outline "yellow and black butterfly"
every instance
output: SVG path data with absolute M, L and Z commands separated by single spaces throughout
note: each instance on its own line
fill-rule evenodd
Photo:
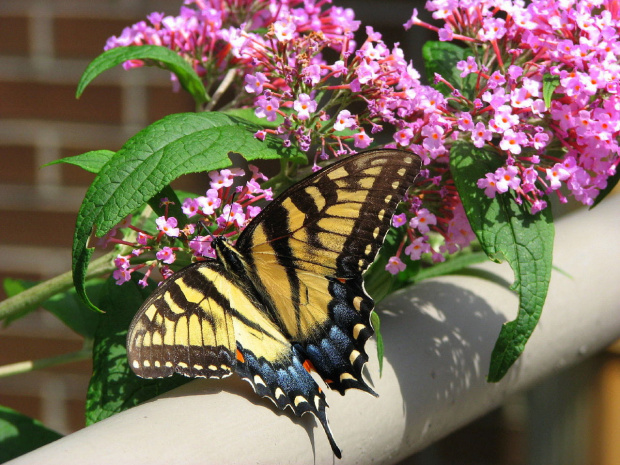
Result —
M 235 372 L 252 385 L 258 395 L 271 399 L 281 410 L 288 406 L 298 415 L 312 412 L 323 426 L 335 455 L 341 457 L 327 421 L 325 395 L 309 373 L 315 370 L 330 388 L 343 394 L 347 389 L 357 388 L 376 395 L 362 378 L 362 368 L 368 358 L 363 345 L 374 332 L 369 321 L 374 303 L 364 289 L 362 274 L 373 261 L 384 240 L 396 208 L 420 170 L 420 158 L 410 152 L 384 149 L 363 152 L 341 160 L 293 185 L 263 209 L 240 235 L 234 247 L 218 236 L 212 242 L 217 258 L 194 263 L 171 276 L 145 301 L 131 323 L 127 343 L 129 364 L 137 375 L 146 378 L 167 377 L 177 372 L 190 377 L 223 378 Z

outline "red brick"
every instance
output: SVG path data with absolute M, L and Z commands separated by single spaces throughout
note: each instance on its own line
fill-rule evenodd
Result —
M 24 55 L 29 53 L 29 26 L 27 17 L 17 16 L 0 16 L 0 53 L 10 55 Z
M 4 225 L 0 230 L 0 244 L 7 245 L 38 245 L 71 247 L 77 213 L 36 212 L 28 211 L 0 211 L 0 223 Z
M 195 104 L 193 100 L 186 91 L 182 90 L 175 92 L 172 91 L 172 84 L 168 87 L 148 87 L 148 100 L 149 104 L 148 115 L 149 121 L 153 122 L 173 113 L 190 112 L 195 111 Z M 167 72 L 160 70 L 158 72 Z M 157 73 L 157 70 L 152 71 Z
M 90 86 L 78 101 L 75 97 L 76 86 L 35 82 L 6 82 L 0 82 L 0 118 L 29 118 L 100 123 L 118 123 L 121 117 L 120 88 L 112 86 Z
M 35 161 L 35 148 L 30 146 L 6 145 L 8 146 L 0 146 L 0 183 L 27 184 L 32 185 L 35 183 L 37 167 Z
M 76 351 L 82 348 L 83 343 L 77 336 L 75 340 L 53 339 L 45 338 L 16 336 L 4 334 L 0 340 L 0 365 L 18 362 L 23 360 L 47 358 Z M 88 369 L 88 365 L 82 365 L 79 370 L 64 370 L 68 372 L 83 372 Z
M 0 405 L 2 405 L 13 409 L 24 415 L 40 420 L 41 414 L 41 400 L 39 397 L 27 396 L 22 396 L 6 394 L 0 394 Z
M 123 29 L 138 21 L 119 19 L 109 19 L 66 17 L 54 18 L 54 41 L 56 53 L 58 57 L 83 58 L 94 58 L 102 53 L 107 40 L 111 36 L 116 36 L 120 35 Z

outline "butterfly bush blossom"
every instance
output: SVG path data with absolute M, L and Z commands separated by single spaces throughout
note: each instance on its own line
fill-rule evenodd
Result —
M 469 140 L 477 147 L 491 148 L 503 157 L 503 165 L 479 180 L 477 185 L 491 198 L 510 191 L 518 203 L 527 203 L 534 214 L 547 207 L 546 195 L 555 194 L 561 202 L 567 202 L 566 192 L 585 205 L 592 205 L 600 190 L 606 188 L 608 178 L 615 174 L 619 160 L 617 139 L 620 129 L 620 99 L 618 95 L 620 43 L 618 39 L 620 12 L 618 1 L 566 1 L 538 0 L 530 2 L 488 1 L 471 2 L 432 0 L 426 3 L 434 18 L 446 23 L 439 29 L 418 19 L 416 10 L 406 26 L 419 25 L 438 31 L 440 40 L 459 39 L 473 45 L 472 54 L 457 65 L 461 77 L 475 84 L 470 94 L 452 87 L 451 103 L 439 112 L 442 132 L 437 146 L 448 145 L 453 137 Z M 440 75 L 436 81 L 446 83 Z
M 181 209 L 187 220 L 181 228 L 179 219 L 168 214 L 170 200 L 163 198 L 160 205 L 164 207 L 164 215 L 155 219 L 156 230 L 149 232 L 133 225 L 130 216 L 104 237 L 101 246 L 110 243 L 118 243 L 134 249 L 128 254 L 118 255 L 114 262 L 116 269 L 112 274 L 118 285 L 130 280 L 132 272 L 139 270 L 145 274 L 139 282 L 143 287 L 147 286 L 147 280 L 154 269 L 158 268 L 164 278 L 170 276 L 173 271 L 170 266 L 177 261 L 177 254 L 182 254 L 186 265 L 193 259 L 215 258 L 215 253 L 210 244 L 214 236 L 225 236 L 233 245 L 242 229 L 262 210 L 255 203 L 261 200 L 272 200 L 271 188 L 262 188 L 260 184 L 268 179 L 254 166 L 250 165 L 251 177 L 244 185 L 233 186 L 234 178 L 245 176 L 243 169 L 227 169 L 209 172 L 210 186 L 205 195 L 184 199 Z M 132 229 L 135 240 L 116 239 L 118 229 Z
M 552 193 L 565 203 L 567 194 L 589 206 L 617 169 L 620 102 L 618 96 L 618 1 L 566 1 L 536 0 L 528 3 L 504 0 L 486 1 L 430 0 L 425 7 L 443 24 L 440 28 L 419 20 L 416 10 L 404 27 L 422 26 L 436 31 L 441 41 L 460 41 L 468 51 L 456 67 L 464 86 L 458 89 L 440 74 L 434 80 L 449 91 L 445 94 L 420 82 L 420 76 L 397 44 L 390 46 L 369 26 L 359 46 L 352 35 L 360 26 L 352 10 L 332 6 L 330 1 L 187 1 L 178 17 L 151 14 L 148 21 L 127 28 L 119 38 L 110 38 L 107 47 L 146 44 L 166 45 L 192 64 L 210 90 L 226 81 L 225 75 L 241 90 L 226 106 L 250 108 L 266 125 L 255 136 L 260 139 L 269 133 L 281 138 L 285 146 L 293 145 L 309 154 L 316 172 L 322 161 L 368 148 L 380 132 L 389 130 L 394 141 L 386 147 L 403 148 L 420 155 L 425 165 L 392 225 L 402 231 L 403 240 L 385 268 L 394 274 L 404 270 L 406 260 L 428 259 L 437 262 L 469 245 L 474 237 L 450 171 L 450 148 L 458 139 L 497 156 L 501 165 L 478 180 L 477 186 L 490 198 L 504 194 L 536 213 L 547 207 L 547 197 Z M 175 248 L 161 254 L 168 261 Z
M 435 140 L 442 121 L 435 110 L 445 101 L 438 91 L 420 83 L 420 75 L 398 45 L 388 46 L 373 28 L 366 27 L 366 39 L 358 46 L 353 35 L 360 26 L 352 10 L 330 5 L 331 1 L 245 1 L 241 12 L 236 10 L 238 2 L 188 1 L 177 17 L 152 14 L 148 19 L 124 30 L 122 36 L 109 39 L 106 49 L 128 45 L 153 44 L 167 46 L 185 58 L 203 78 L 208 88 L 232 70 L 236 86 L 240 75 L 242 91 L 227 106 L 254 108 L 255 115 L 266 122 L 265 129 L 255 134 L 261 140 L 268 132 L 281 138 L 285 146 L 293 145 L 312 154 L 314 172 L 319 170 L 321 161 L 367 149 L 384 127 L 397 129 L 391 147 L 413 148 L 423 156 L 426 165 L 412 193 L 406 198 L 403 240 L 394 259 L 399 260 L 403 252 L 413 261 L 424 257 L 443 262 L 445 253 L 455 252 L 468 245 L 474 237 L 465 215 L 448 168 L 448 153 L 442 146 L 421 142 Z M 395 274 L 404 267 L 392 265 L 393 259 L 385 269 Z M 441 239 L 433 249 L 429 244 L 433 235 Z M 332 61 L 325 60 L 326 51 L 338 54 Z M 140 66 L 143 62 L 128 62 L 126 67 Z M 266 28 L 266 33 L 253 32 L 259 28 Z

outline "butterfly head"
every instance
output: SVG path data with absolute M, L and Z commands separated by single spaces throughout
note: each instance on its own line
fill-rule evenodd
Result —
M 228 271 L 236 275 L 245 274 L 246 266 L 245 261 L 239 252 L 228 242 L 224 236 L 216 236 L 212 241 L 211 245 L 215 252 L 217 261 L 221 263 Z

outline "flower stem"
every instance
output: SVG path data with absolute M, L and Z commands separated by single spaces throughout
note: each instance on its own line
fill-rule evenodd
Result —
M 18 313 L 26 309 L 37 306 L 41 304 L 53 296 L 69 289 L 73 286 L 72 273 L 73 272 L 69 271 L 43 282 L 1 302 L 0 303 L 0 321 Z M 87 277 L 97 276 L 115 270 L 112 262 L 115 256 L 115 252 L 111 252 L 93 261 L 88 268 Z
M 233 81 L 237 72 L 238 71 L 234 68 L 229 69 L 219 86 L 214 93 L 211 101 L 207 105 L 205 109 L 207 111 L 212 111 L 215 106 L 220 98 L 229 87 Z
M 28 372 L 61 364 L 69 363 L 89 359 L 92 355 L 92 348 L 86 347 L 77 351 L 64 354 L 52 357 L 36 360 L 29 360 L 0 366 L 0 378 L 6 377 Z

